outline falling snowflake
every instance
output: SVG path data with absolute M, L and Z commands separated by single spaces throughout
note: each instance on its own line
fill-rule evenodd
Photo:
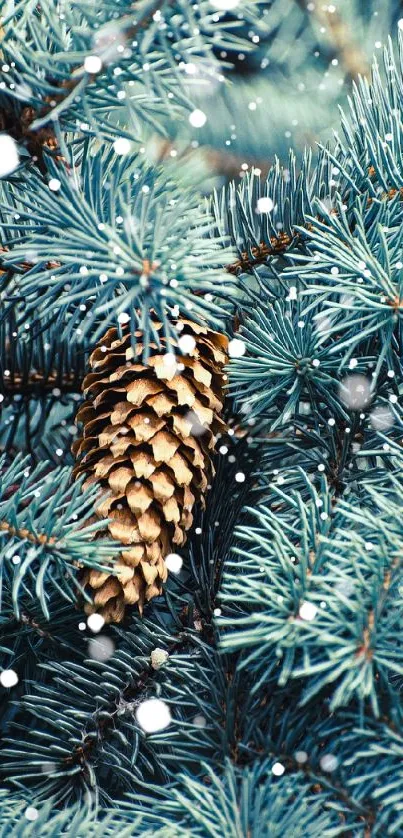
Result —
M 345 406 L 352 410 L 359 410 L 361 409 L 370 403 L 372 396 L 370 386 L 370 381 L 363 375 L 356 374 L 354 375 L 346 376 L 341 383 L 340 388 L 340 397 Z
M 12 669 L 5 669 L 0 674 L 0 684 L 5 688 L 12 688 L 17 684 L 19 679 L 17 673 Z
M 301 605 L 299 609 L 299 617 L 303 620 L 309 621 L 314 619 L 317 613 L 317 607 L 312 603 L 308 601 L 304 601 Z
M 138 723 L 143 730 L 148 733 L 156 732 L 164 729 L 170 725 L 172 719 L 170 710 L 167 704 L 159 698 L 151 698 L 142 702 L 138 707 L 136 711 L 136 718 Z
M 98 636 L 89 640 L 88 645 L 88 654 L 90 658 L 99 661 L 107 661 L 113 654 L 115 650 L 115 645 L 112 639 L 105 635 L 98 635 Z
M 87 623 L 88 627 L 92 632 L 97 633 L 104 627 L 105 621 L 101 614 L 95 613 L 90 615 L 87 619 Z
M 238 338 L 235 338 L 229 341 L 228 348 L 228 353 L 230 357 L 235 358 L 241 357 L 245 354 L 246 348 L 244 341 Z
M 285 767 L 283 764 L 279 762 L 275 762 L 272 767 L 272 773 L 276 776 L 281 776 L 283 775 L 285 771 Z
M 206 114 L 200 109 L 197 108 L 191 112 L 189 116 L 189 121 L 192 127 L 199 128 L 204 126 L 207 120 Z
M 274 207 L 274 203 L 270 197 L 266 196 L 267 197 L 262 197 L 258 199 L 257 204 L 257 212 L 262 214 L 266 213 L 270 213 Z
M 320 761 L 320 765 L 323 771 L 329 772 L 333 772 L 338 766 L 338 762 L 339 762 L 337 757 L 331 754 L 326 754 L 321 757 Z
M 25 811 L 25 816 L 27 820 L 32 822 L 38 819 L 39 814 L 38 810 L 34 807 L 33 806 L 29 806 Z
M 18 146 L 12 137 L 7 134 L 0 134 L 0 177 L 4 177 L 12 173 L 19 166 L 19 159 Z
M 394 423 L 394 419 L 392 411 L 386 406 L 381 406 L 374 408 L 370 415 L 370 420 L 372 427 L 376 430 L 380 431 L 389 429 Z
M 182 568 L 183 560 L 181 556 L 175 553 L 171 553 L 166 556 L 165 561 L 165 565 L 167 569 L 171 572 L 176 574 L 179 573 Z

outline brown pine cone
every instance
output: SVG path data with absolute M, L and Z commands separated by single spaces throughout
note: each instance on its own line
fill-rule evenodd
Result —
M 90 358 L 91 372 L 84 378 L 83 389 L 88 400 L 78 409 L 77 420 L 83 424 L 82 437 L 72 446 L 78 460 L 74 476 L 86 475 L 84 486 L 97 482 L 104 497 L 97 509 L 98 518 L 109 518 L 108 530 L 112 538 L 125 545 L 112 573 L 83 569 L 81 580 L 93 596 L 93 604 L 86 606 L 87 613 L 99 611 L 107 622 L 119 622 L 123 617 L 126 605 L 137 605 L 141 613 L 144 602 L 160 594 L 168 573 L 164 559 L 175 546 L 181 547 L 186 542 L 186 532 L 193 523 L 192 509 L 196 502 L 202 501 L 213 473 L 211 454 L 215 444 L 215 434 L 226 427 L 219 415 L 223 406 L 223 366 L 226 362 L 227 338 L 205 326 L 182 320 L 178 322 L 177 357 L 165 352 L 166 343 L 160 322 L 153 325 L 159 333 L 161 346 L 151 342 L 149 359 L 144 363 L 141 332 L 136 332 L 136 344 L 133 352 L 130 332 L 120 338 L 115 328 L 110 328 Z

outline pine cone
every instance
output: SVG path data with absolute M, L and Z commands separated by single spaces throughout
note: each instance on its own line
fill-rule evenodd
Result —
M 93 605 L 86 605 L 87 613 L 99 611 L 107 622 L 120 622 L 127 605 L 137 604 L 141 613 L 144 602 L 160 594 L 167 575 L 164 559 L 174 546 L 182 547 L 186 540 L 186 532 L 192 525 L 194 504 L 203 499 L 213 472 L 211 453 L 215 443 L 215 434 L 226 427 L 219 415 L 223 405 L 223 366 L 226 360 L 227 338 L 203 326 L 182 320 L 177 323 L 179 345 L 188 353 L 176 357 L 163 351 L 166 345 L 160 322 L 153 325 L 159 333 L 161 345 L 150 343 L 150 357 L 144 363 L 141 332 L 136 332 L 136 344 L 133 352 L 130 332 L 120 338 L 115 328 L 110 328 L 90 358 L 91 371 L 84 380 L 83 389 L 88 399 L 78 410 L 77 421 L 83 422 L 83 436 L 72 446 L 78 460 L 74 476 L 86 475 L 84 486 L 97 482 L 104 497 L 97 509 L 97 517 L 110 519 L 108 529 L 112 538 L 127 546 L 120 555 L 113 574 L 96 570 L 83 570 L 81 582 L 93 593 Z

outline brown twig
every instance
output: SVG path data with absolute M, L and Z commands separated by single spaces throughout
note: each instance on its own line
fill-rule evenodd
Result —
M 0 531 L 8 533 L 11 536 L 15 536 L 23 540 L 28 540 L 33 543 L 42 546 L 46 545 L 53 546 L 57 543 L 57 539 L 53 536 L 48 536 L 42 533 L 36 534 L 29 530 L 24 528 L 15 528 L 6 521 L 0 521 Z
M 33 372 L 30 372 L 28 376 L 23 376 L 19 373 L 9 378 L 4 376 L 3 381 L 3 387 L 0 389 L 6 398 L 17 393 L 26 395 L 38 393 L 39 390 L 44 393 L 50 393 L 56 388 L 63 392 L 71 392 L 76 393 L 81 392 L 81 378 L 74 373 L 69 373 L 65 372 L 61 375 L 55 369 L 48 372 L 41 370 Z M 3 363 L 6 367 L 7 360 Z
M 232 274 L 236 274 L 239 270 L 243 271 L 247 271 L 260 264 L 264 264 L 269 256 L 277 255 L 285 251 L 293 241 L 295 237 L 291 237 L 283 231 L 275 237 L 270 237 L 270 244 L 263 242 L 257 247 L 251 247 L 251 256 L 245 251 L 241 253 L 241 258 L 227 266 L 226 271 Z

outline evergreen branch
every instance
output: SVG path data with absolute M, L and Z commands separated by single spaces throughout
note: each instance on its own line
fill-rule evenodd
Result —
M 45 618 L 39 602 L 25 597 L 18 617 L 15 614 L 11 596 L 8 592 L 4 592 L 0 618 L 1 636 L 1 651 L 7 666 L 18 672 L 21 678 L 29 679 L 38 677 L 38 663 L 62 658 L 67 654 L 71 657 L 83 660 L 85 656 L 87 638 L 78 628 L 78 615 L 56 590 L 49 592 L 48 605 L 49 617 Z M 3 709 L 6 713 L 6 704 Z
M 62 835 L 66 838 L 74 838 L 78 835 L 84 835 L 88 838 L 111 838 L 116 834 L 112 811 L 101 813 L 102 820 L 98 820 L 96 811 L 90 803 L 81 807 L 75 806 L 67 807 L 60 811 L 53 809 L 51 803 L 45 803 L 36 807 L 21 794 L 10 795 L 9 791 L 3 790 L 0 794 L 0 838 L 34 838 L 39 834 L 45 838 L 53 838 L 57 835 Z M 128 827 L 119 833 L 121 838 L 130 838 L 132 828 Z
M 182 764 L 191 766 L 195 758 L 194 745 L 197 740 L 198 753 L 208 757 L 216 750 L 217 722 L 222 712 L 214 703 L 211 687 L 215 680 L 214 672 L 217 662 L 205 645 L 190 636 L 173 637 L 162 631 L 156 633 L 144 622 L 134 626 L 136 633 L 126 631 L 123 637 L 115 634 L 118 645 L 109 662 L 86 661 L 85 665 L 52 662 L 52 684 L 36 684 L 34 693 L 25 697 L 22 706 L 29 728 L 17 721 L 12 726 L 16 737 L 2 753 L 7 760 L 7 776 L 18 785 L 33 786 L 39 799 L 52 797 L 55 803 L 84 797 L 90 791 L 98 802 L 107 801 L 111 793 L 119 794 L 144 782 L 145 776 L 163 782 L 170 777 L 179 758 Z M 151 696 L 160 696 L 172 709 L 174 721 L 164 732 L 147 735 L 136 720 L 135 711 L 139 704 Z M 169 662 L 158 671 L 151 666 L 150 655 L 154 647 L 166 648 L 169 653 Z M 194 718 L 201 711 L 210 721 L 203 731 Z M 40 717 L 46 737 L 30 726 L 36 717 Z M 19 740 L 19 730 L 30 731 L 24 742 Z M 44 774 L 43 761 L 49 763 L 49 768 Z M 62 682 L 64 692 L 62 704 L 60 690 Z M 191 646 L 192 654 L 183 654 Z
M 213 10 L 207 0 L 202 0 L 195 9 L 184 3 L 173 3 L 169 0 L 141 0 L 133 6 L 132 0 L 123 0 L 116 15 L 115 4 L 109 0 L 103 0 L 96 14 L 88 3 L 77 0 L 59 18 L 56 0 L 44 7 L 36 7 L 32 16 L 27 13 L 21 0 L 3 22 L 4 32 L 2 50 L 10 68 L 5 80 L 7 95 L 11 98 L 23 99 L 33 118 L 27 133 L 41 131 L 51 119 L 55 125 L 60 118 L 62 130 L 76 130 L 77 125 L 87 125 L 89 131 L 100 129 L 111 139 L 122 134 L 134 140 L 140 139 L 136 123 L 150 122 L 159 132 L 164 131 L 159 115 L 167 110 L 167 96 L 174 101 L 168 103 L 174 116 L 191 104 L 186 88 L 187 77 L 182 68 L 191 54 L 209 62 L 217 76 L 222 68 L 213 48 L 251 49 L 248 40 L 235 35 L 240 22 L 235 18 L 229 20 Z M 242 3 L 245 20 L 259 24 L 259 4 L 253 0 L 246 0 Z M 126 125 L 122 126 L 113 116 L 122 110 L 122 99 L 127 103 Z M 89 55 L 99 59 L 92 68 L 85 63 Z
M 70 486 L 70 469 L 52 470 L 46 462 L 31 470 L 28 459 L 18 455 L 11 466 L 6 467 L 5 457 L 1 459 L 0 534 L 3 555 L 2 570 L 2 586 L 6 596 L 11 596 L 16 617 L 21 614 L 21 603 L 24 598 L 38 600 L 45 616 L 49 618 L 48 602 L 49 588 L 56 587 L 67 600 L 75 601 L 79 584 L 76 578 L 76 568 L 80 565 L 101 569 L 108 565 L 116 547 L 111 541 L 93 539 L 94 534 L 102 528 L 102 522 L 90 523 L 97 492 L 93 489 L 82 496 L 80 483 Z M 80 527 L 74 524 L 78 517 L 80 512 Z
M 340 500 L 334 511 L 331 497 L 324 487 L 319 495 L 311 488 L 312 504 L 303 504 L 299 496 L 289 497 L 280 486 L 273 491 L 272 504 L 252 514 L 250 524 L 240 528 L 239 533 L 249 553 L 241 575 L 235 562 L 229 563 L 222 598 L 230 613 L 221 619 L 222 626 L 232 628 L 223 635 L 223 647 L 227 649 L 250 648 L 243 664 L 252 667 L 258 679 L 254 689 L 277 668 L 280 685 L 286 683 L 290 677 L 309 679 L 302 702 L 307 701 L 330 683 L 337 682 L 330 704 L 332 708 L 347 704 L 355 694 L 360 699 L 370 698 L 374 714 L 379 715 L 379 695 L 389 695 L 392 702 L 394 697 L 390 676 L 394 673 L 403 675 L 403 664 L 394 643 L 400 617 L 398 584 L 401 573 L 401 534 L 396 511 L 401 504 L 402 488 L 400 482 L 391 477 L 384 496 L 379 489 L 368 488 L 367 508 L 357 513 L 353 500 Z M 381 508 L 384 517 L 380 532 L 379 515 Z M 274 506 L 275 498 L 283 500 L 280 508 Z M 273 658 L 269 653 L 274 646 L 277 653 Z M 354 529 L 348 526 L 349 520 L 354 522 Z M 235 552 L 245 551 L 241 545 Z M 238 606 L 232 607 L 235 598 Z
M 330 837 L 340 834 L 337 814 L 323 810 L 322 801 L 318 795 L 310 794 L 301 776 L 276 780 L 271 773 L 272 762 L 263 760 L 243 770 L 237 770 L 227 761 L 221 776 L 217 776 L 208 765 L 203 766 L 205 777 L 204 782 L 185 775 L 180 776 L 178 785 L 166 791 L 157 806 L 154 798 L 131 796 L 130 802 L 124 804 L 123 815 L 126 821 L 143 811 L 144 827 L 149 826 L 158 838 L 172 838 L 176 835 L 191 836 L 234 838 L 239 835 L 247 835 L 253 838 L 280 838 L 285 834 L 301 838 L 308 834 L 314 838 L 325 835 Z
M 74 167 L 74 177 L 57 168 L 50 169 L 60 180 L 60 191 L 52 194 L 39 176 L 32 172 L 23 192 L 17 186 L 5 185 L 6 206 L 3 228 L 7 237 L 7 251 L 2 258 L 5 268 L 23 263 L 28 246 L 35 252 L 37 261 L 33 269 L 15 279 L 16 290 L 25 298 L 24 318 L 51 316 L 67 341 L 98 340 L 110 323 L 116 323 L 120 315 L 130 316 L 133 335 L 138 327 L 143 330 L 149 310 L 153 308 L 166 327 L 166 333 L 173 334 L 168 312 L 192 310 L 194 319 L 203 318 L 216 325 L 222 324 L 228 310 L 232 284 L 225 275 L 223 265 L 230 252 L 221 237 L 212 236 L 213 222 L 199 207 L 190 190 L 181 190 L 172 179 L 141 164 L 140 160 L 120 160 L 111 151 L 91 156 L 86 146 L 79 171 Z M 26 224 L 23 237 L 14 235 L 10 215 L 16 208 Z M 59 267 L 47 269 L 48 262 L 58 263 Z M 154 231 L 158 219 L 158 236 Z

